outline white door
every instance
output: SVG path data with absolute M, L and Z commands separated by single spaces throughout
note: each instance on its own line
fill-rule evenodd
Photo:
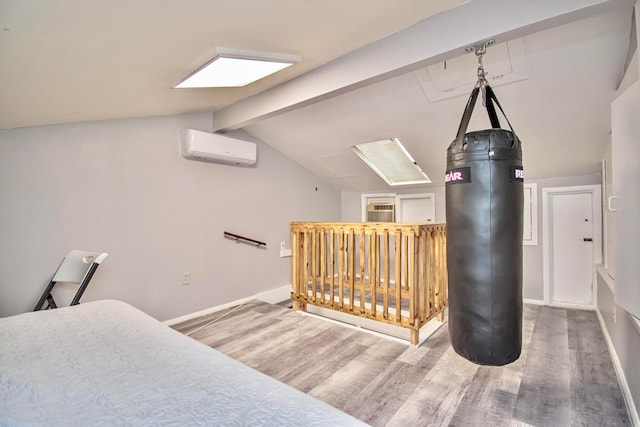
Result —
M 552 194 L 550 202 L 550 219 L 551 273 L 550 302 L 586 305 L 592 305 L 593 255 L 594 244 L 593 207 L 593 196 L 591 192 L 580 192 L 576 193 L 564 193 Z
M 397 210 L 397 222 L 416 222 L 420 223 L 429 222 L 435 222 L 435 195 L 432 193 L 424 193 L 420 194 L 398 195 L 396 200 Z

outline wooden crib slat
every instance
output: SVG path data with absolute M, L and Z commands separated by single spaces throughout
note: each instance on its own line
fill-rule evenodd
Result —
M 319 261 L 320 267 L 319 271 L 320 277 L 320 283 L 319 283 L 321 295 L 321 301 L 323 305 L 326 304 L 326 292 L 325 288 L 326 280 L 326 264 L 327 260 L 326 251 L 326 233 L 325 229 L 321 229 L 319 237 Z
M 402 262 L 403 274 L 404 282 L 403 280 L 404 290 L 408 290 L 409 288 L 408 276 L 410 252 L 409 251 L 409 242 L 410 238 L 408 234 L 403 236 L 403 255 Z
M 344 291 L 345 269 L 345 241 L 344 230 L 340 228 L 338 236 L 338 245 L 339 249 L 338 256 L 338 285 L 339 307 L 342 309 L 344 305 Z
M 407 239 L 407 254 L 406 258 L 407 272 L 408 272 L 406 284 L 407 284 L 406 289 L 409 293 L 409 321 L 411 325 L 415 323 L 416 300 L 415 295 L 416 288 L 415 284 L 416 278 L 416 237 L 415 230 L 409 230 L 409 235 Z
M 376 230 L 374 229 L 371 234 L 370 241 L 370 258 L 372 259 L 371 263 L 370 272 L 371 298 L 371 314 L 374 318 L 376 316 L 377 308 L 377 289 L 379 286 L 379 256 L 380 250 L 379 245 L 379 241 Z
M 422 229 L 418 237 L 418 259 L 417 263 L 418 273 L 418 284 L 426 284 L 426 271 L 427 267 L 426 248 L 426 244 L 428 233 L 428 229 Z M 426 309 L 425 304 L 426 300 L 426 296 L 424 292 L 424 286 L 417 286 L 418 314 L 420 323 L 424 322 L 426 315 Z
M 335 230 L 332 228 L 329 235 L 330 241 L 329 251 L 330 263 L 330 290 L 329 295 L 330 293 L 330 304 L 333 309 L 335 302 L 335 259 L 336 255 L 335 246 Z
M 303 250 L 304 266 L 304 280 L 303 285 L 305 300 L 309 300 L 309 292 L 308 283 L 310 282 L 309 271 L 310 259 L 309 261 L 310 241 L 310 231 L 305 229 L 304 236 Z
M 318 239 L 317 238 L 317 230 L 313 230 L 311 234 L 311 241 L 310 266 L 311 288 L 311 295 L 312 293 L 311 301 L 316 303 L 317 297 L 317 285 L 316 287 L 317 279 L 317 252 L 316 248 Z
M 365 299 L 366 265 L 367 254 L 366 251 L 366 236 L 364 228 L 360 229 L 359 242 L 359 268 L 360 274 L 359 285 L 359 313 L 365 313 Z
M 401 233 L 399 229 L 396 229 L 395 238 L 395 285 L 394 285 L 396 293 L 395 298 L 396 307 L 395 308 L 395 319 L 398 324 L 401 320 L 401 301 L 402 277 L 402 254 L 403 238 Z
M 301 294 L 300 283 L 301 281 L 299 273 L 300 273 L 300 266 L 303 264 L 300 260 L 300 250 L 298 247 L 299 235 L 299 231 L 293 230 L 292 226 L 291 239 L 290 246 L 292 251 L 291 264 L 292 289 L 291 296 L 295 310 L 301 310 L 300 304 L 296 298 L 297 296 Z
M 383 296 L 383 318 L 388 320 L 389 306 L 390 270 L 390 243 L 389 230 L 384 228 L 384 273 Z
M 426 318 L 430 318 L 432 314 L 431 300 L 429 294 L 430 296 L 430 288 L 435 285 L 435 284 L 432 278 L 436 276 L 433 273 L 433 265 L 431 260 L 432 252 L 432 244 L 434 240 L 434 235 L 430 230 L 426 233 L 425 252 L 425 285 L 421 294 L 425 301 L 425 305 L 424 312 Z
M 355 268 L 356 270 L 356 265 L 355 233 L 353 227 L 349 231 L 349 246 L 348 244 L 349 258 L 349 311 L 354 312 L 355 288 L 355 279 L 356 275 Z
M 437 284 L 438 291 L 437 306 L 439 311 L 439 315 L 438 317 L 440 321 L 444 321 L 444 309 L 447 304 L 447 273 L 446 260 L 446 234 L 443 228 L 439 233 L 439 240 L 438 251 L 434 256 L 434 264 L 438 264 L 437 273 Z

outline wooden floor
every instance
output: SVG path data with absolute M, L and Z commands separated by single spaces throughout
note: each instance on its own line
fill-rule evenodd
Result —
M 483 367 L 472 364 L 456 354 L 450 346 L 446 324 L 418 348 L 292 311 L 286 308 L 255 301 L 247 303 L 209 326 L 196 330 L 206 322 L 230 312 L 221 312 L 174 326 L 184 334 L 194 330 L 192 337 L 243 363 L 330 404 L 373 426 L 623 426 L 630 424 L 605 341 L 594 312 L 525 305 L 523 328 L 523 351 L 520 360 L 503 367 Z

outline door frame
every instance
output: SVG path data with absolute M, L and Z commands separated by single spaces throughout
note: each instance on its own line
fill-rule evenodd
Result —
M 574 308 L 593 309 L 595 306 L 595 297 L 597 294 L 597 283 L 595 275 L 595 266 L 602 262 L 602 223 L 601 200 L 601 184 L 587 185 L 564 187 L 548 187 L 542 189 L 542 241 L 543 263 L 543 301 L 545 305 L 561 306 L 565 307 Z M 550 247 L 552 241 L 552 226 L 551 209 L 552 197 L 558 195 L 579 194 L 588 192 L 592 197 L 592 225 L 593 229 L 592 274 L 592 287 L 591 304 L 586 306 L 575 304 L 551 303 L 551 270 L 553 255 L 553 248 Z

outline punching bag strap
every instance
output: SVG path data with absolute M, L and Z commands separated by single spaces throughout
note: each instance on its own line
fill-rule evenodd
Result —
M 491 124 L 492 128 L 497 129 L 501 128 L 501 127 L 492 99 L 491 94 L 495 99 L 495 95 L 491 89 L 487 84 L 485 87 L 486 101 L 485 105 Z
M 489 105 L 491 105 L 491 109 L 493 110 L 493 114 L 496 115 L 495 119 L 499 126 L 494 126 L 494 123 L 492 119 L 492 125 L 495 129 L 500 127 L 497 117 L 495 109 L 493 106 L 493 101 L 497 105 L 508 124 L 511 131 L 515 136 L 515 132 L 512 126 L 508 119 L 495 94 L 491 87 L 487 85 L 486 88 L 488 101 L 487 104 L 487 110 L 489 110 Z M 488 114 L 491 115 L 491 113 Z
M 475 87 L 472 92 L 466 106 L 457 132 L 456 141 L 461 141 L 466 133 L 473 110 L 479 93 L 479 87 Z
M 487 97 L 486 108 L 491 122 L 492 128 L 500 128 L 500 125 L 495 108 L 493 104 L 494 102 L 498 107 L 505 118 L 513 134 L 515 135 L 515 133 L 495 94 L 489 85 L 485 85 L 484 87 Z M 480 89 L 480 87 L 475 87 L 472 92 L 465 108 L 457 134 L 456 139 L 458 141 L 462 141 L 467 130 Z

